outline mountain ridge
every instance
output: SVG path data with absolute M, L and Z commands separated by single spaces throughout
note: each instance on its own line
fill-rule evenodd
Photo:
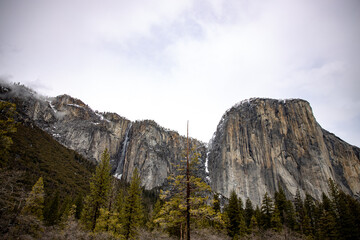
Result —
M 294 196 L 296 189 L 300 189 L 303 196 L 308 189 L 317 200 L 321 193 L 327 191 L 327 178 L 334 178 L 345 192 L 355 195 L 359 194 L 360 170 L 360 151 L 358 147 L 348 144 L 334 134 L 322 129 L 315 119 L 309 102 L 301 99 L 289 99 L 281 100 L 266 98 L 252 98 L 241 101 L 225 111 L 209 144 L 191 138 L 191 144 L 201 152 L 200 161 L 201 168 L 199 172 L 202 178 L 208 182 L 214 190 L 228 198 L 231 188 L 238 188 L 237 193 L 244 200 L 249 197 L 255 204 L 260 204 L 264 192 L 274 193 L 281 184 L 288 196 Z M 141 172 L 142 185 L 147 189 L 163 186 L 167 178 L 173 171 L 173 166 L 181 160 L 183 152 L 186 147 L 186 138 L 175 131 L 164 128 L 152 120 L 131 121 L 115 113 L 93 111 L 90 107 L 80 100 L 65 94 L 50 98 L 40 96 L 34 91 L 23 86 L 14 85 L 15 91 L 10 86 L 1 86 L 0 99 L 18 101 L 23 114 L 65 146 L 76 151 L 92 161 L 97 161 L 105 148 L 109 149 L 113 168 L 112 173 L 117 177 L 129 181 L 136 166 Z M 305 181 L 300 176 L 308 174 L 314 175 L 313 167 L 321 169 L 321 176 Z M 353 166 L 346 166 L 344 156 L 350 157 Z M 260 166 L 246 165 L 249 161 L 257 162 Z M 249 190 L 249 182 L 254 182 L 253 190 Z M 237 171 L 242 171 L 243 175 L 237 175 Z M 244 171 L 241 164 L 248 167 Z M 244 177 L 252 175 L 251 180 Z M 232 126 L 227 130 L 229 122 Z M 245 154 L 247 160 L 243 162 Z M 244 174 L 253 171 L 250 175 Z M 249 132 L 244 135 L 244 130 Z M 315 165 L 310 164 L 315 161 Z M 281 160 L 282 164 L 277 163 Z

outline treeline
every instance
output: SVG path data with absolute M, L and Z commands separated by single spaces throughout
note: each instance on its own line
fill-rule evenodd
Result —
M 254 208 L 250 200 L 247 199 L 244 206 L 243 202 L 233 190 L 228 203 L 224 208 L 224 213 L 228 235 L 235 239 L 246 236 L 260 234 L 265 231 L 270 230 L 276 232 L 286 231 L 292 233 L 297 233 L 307 237 L 307 239 L 360 239 L 360 205 L 359 201 L 346 194 L 336 185 L 332 179 L 329 179 L 329 191 L 328 195 L 323 192 L 321 201 L 317 201 L 310 195 L 306 193 L 304 199 L 301 198 L 300 192 L 298 189 L 293 200 L 288 200 L 281 186 L 272 199 L 267 193 L 263 197 L 261 206 Z M 220 207 L 215 207 L 219 211 Z M 216 195 L 215 199 L 219 199 Z
M 168 178 L 169 184 L 167 190 L 161 191 L 158 198 L 154 192 L 147 192 L 148 198 L 140 186 L 140 178 L 137 169 L 134 170 L 130 184 L 125 185 L 110 175 L 109 153 L 105 151 L 98 166 L 90 181 L 90 190 L 85 198 L 79 197 L 74 200 L 65 200 L 60 204 L 59 195 L 55 194 L 46 205 L 43 179 L 40 177 L 27 197 L 25 203 L 12 227 L 6 236 L 18 237 L 24 235 L 39 239 L 137 239 L 168 239 L 161 235 L 153 235 L 160 232 L 167 233 L 171 239 L 186 239 L 188 231 L 195 232 L 199 229 L 208 229 L 212 237 L 217 234 L 219 239 L 255 239 L 260 238 L 270 239 L 283 236 L 299 236 L 292 239 L 360 239 L 360 204 L 357 200 L 341 191 L 333 181 L 329 179 L 329 194 L 322 194 L 322 201 L 317 201 L 306 193 L 303 200 L 298 189 L 294 199 L 288 199 L 280 186 L 273 198 L 266 193 L 263 197 L 262 205 L 254 207 L 249 198 L 244 203 L 233 190 L 227 204 L 221 207 L 219 194 L 212 195 L 211 187 L 195 174 L 198 162 L 198 155 L 194 153 L 191 160 L 189 184 L 191 189 L 190 200 L 191 227 L 187 229 L 186 187 L 188 182 L 184 175 L 185 169 L 182 163 L 176 166 L 176 172 Z M 198 239 L 210 237 L 205 235 Z M 264 234 L 269 232 L 273 235 Z
M 190 163 L 182 162 L 174 167 L 175 171 L 168 179 L 168 186 L 161 191 L 146 191 L 140 187 L 140 176 L 135 168 L 129 184 L 119 181 L 110 174 L 110 157 L 107 150 L 102 154 L 101 159 L 91 178 L 87 177 L 93 166 L 84 166 L 81 158 L 66 151 L 47 135 L 36 129 L 14 124 L 13 118 L 15 106 L 4 102 L 0 102 L 0 126 L 8 126 L 0 134 L 0 145 L 3 150 L 1 157 L 1 166 L 9 166 L 0 168 L 0 225 L 0 238 L 9 239 L 167 239 L 209 239 L 268 239 L 283 235 L 309 239 L 360 239 L 360 202 L 342 191 L 333 181 L 329 178 L 329 193 L 323 194 L 321 201 L 317 201 L 308 194 L 302 197 L 298 189 L 294 199 L 288 199 L 280 186 L 273 197 L 266 193 L 263 197 L 262 205 L 254 207 L 249 198 L 244 203 L 233 190 L 225 206 L 221 206 L 220 196 L 213 193 L 209 185 L 198 176 L 199 154 L 194 150 L 190 151 Z M 31 186 L 35 181 L 26 176 L 38 176 L 43 173 L 27 195 L 23 184 L 31 180 Z M 199 229 L 206 229 L 206 233 L 199 236 Z M 18 129 L 16 135 L 14 127 Z

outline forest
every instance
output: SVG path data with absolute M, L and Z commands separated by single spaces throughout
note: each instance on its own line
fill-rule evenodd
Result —
M 360 239 L 360 204 L 358 200 L 342 191 L 331 178 L 328 182 L 329 192 L 323 194 L 320 202 L 307 194 L 301 196 L 299 188 L 294 198 L 288 198 L 280 185 L 273 196 L 267 193 L 263 196 L 261 206 L 256 206 L 247 198 L 244 202 L 233 190 L 229 198 L 212 191 L 211 187 L 197 175 L 199 154 L 191 148 L 185 158 L 175 166 L 176 171 L 168 177 L 167 182 L 162 189 L 145 190 L 141 187 L 140 174 L 135 167 L 129 184 L 111 176 L 110 157 L 108 151 L 104 151 L 98 165 L 94 166 L 75 152 L 65 148 L 40 129 L 16 116 L 16 105 L 1 101 L 0 110 L 1 114 L 0 123 L 2 130 L 0 136 L 1 151 L 0 188 L 0 238 L 5 239 L 210 239 Z

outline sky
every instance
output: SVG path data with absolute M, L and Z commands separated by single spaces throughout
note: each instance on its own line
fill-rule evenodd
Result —
M 189 119 L 189 135 L 206 143 L 210 140 L 224 112 L 232 106 L 244 99 L 259 97 L 282 99 L 301 98 L 310 102 L 315 116 L 321 126 L 351 144 L 360 147 L 360 1 L 356 0 L 189 0 L 134 0 L 130 1 L 116 0 L 0 0 L 0 78 L 10 82 L 20 82 L 47 96 L 67 94 L 80 99 L 95 110 L 114 112 L 131 120 L 153 119 L 163 127 L 178 131 L 182 135 L 186 135 L 186 123 Z

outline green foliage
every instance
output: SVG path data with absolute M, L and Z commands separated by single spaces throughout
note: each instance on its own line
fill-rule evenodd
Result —
M 262 202 L 261 209 L 262 219 L 261 224 L 264 229 L 268 229 L 271 228 L 271 219 L 274 209 L 273 201 L 272 200 L 268 193 L 265 193 Z
M 252 216 L 253 218 L 254 211 L 251 200 L 248 198 L 246 201 L 245 207 L 244 214 L 245 221 L 247 226 L 249 227 L 251 222 Z
M 0 167 L 4 167 L 7 163 L 9 156 L 9 151 L 8 151 L 13 143 L 13 141 L 10 135 L 11 134 L 17 132 L 16 125 L 14 118 L 16 111 L 16 106 L 15 104 L 0 100 L 0 150 L 1 148 L 0 155 Z
M 6 171 L 20 171 L 24 172 L 24 177 L 20 180 L 24 186 L 26 191 L 30 191 L 33 184 L 37 180 L 39 176 L 43 176 L 45 191 L 47 196 L 52 196 L 58 190 L 60 199 L 62 199 L 69 195 L 73 198 L 79 194 L 85 194 L 89 188 L 89 180 L 95 168 L 93 164 L 74 151 L 66 148 L 55 140 L 49 135 L 35 126 L 22 123 L 18 123 L 16 132 L 10 135 L 13 140 L 13 144 L 9 151 L 9 159 Z
M 220 194 L 216 193 L 214 194 L 213 207 L 213 208 L 216 213 L 220 212 L 221 208 L 220 210 L 220 204 L 219 195 Z
M 60 199 L 59 198 L 59 192 L 56 192 L 56 193 L 48 203 L 44 209 L 44 219 L 46 224 L 50 226 L 54 225 L 57 223 L 58 223 L 60 215 L 59 212 Z
M 280 214 L 280 212 L 276 204 L 275 207 L 271 217 L 271 228 L 276 232 L 280 232 L 282 229 L 282 224 Z
M 184 161 L 182 163 L 176 166 L 176 172 L 168 178 L 171 185 L 171 189 L 167 191 L 161 191 L 160 198 L 164 203 L 154 220 L 154 224 L 159 226 L 171 235 L 175 235 L 180 237 L 185 235 L 186 219 L 186 190 L 187 182 L 185 172 Z M 193 151 L 192 150 L 190 165 L 190 173 L 189 182 L 191 191 L 190 192 L 190 200 L 189 198 L 190 208 L 191 224 L 196 227 L 202 227 L 209 226 L 210 222 L 222 225 L 223 223 L 220 212 L 215 212 L 214 208 L 207 203 L 210 202 L 209 197 L 211 193 L 211 189 L 209 185 L 205 183 L 202 179 L 196 176 L 196 172 L 198 167 L 198 161 L 199 154 Z
M 44 199 L 44 186 L 43 179 L 41 176 L 36 183 L 34 185 L 31 192 L 30 192 L 28 197 L 27 197 L 25 205 L 22 211 L 23 216 L 24 215 L 28 215 L 36 217 L 39 220 L 43 220 Z
M 135 168 L 132 177 L 129 188 L 128 195 L 126 198 L 124 209 L 124 219 L 122 228 L 123 230 L 122 232 L 126 240 L 127 239 L 136 239 L 141 222 L 142 222 L 143 210 L 141 199 L 140 177 L 137 168 Z
M 94 232 L 106 232 L 110 234 L 112 236 L 118 238 L 123 238 L 124 236 L 120 234 L 122 227 L 121 221 L 118 213 L 113 211 L 109 211 L 108 209 L 101 208 L 100 211 L 100 215 L 97 221 L 96 226 L 94 230 Z
M 240 212 L 238 198 L 236 193 L 233 189 L 230 194 L 229 202 L 225 209 L 225 213 L 227 216 L 227 227 L 228 235 L 231 237 L 233 237 L 239 233 L 240 216 Z
M 90 184 L 90 194 L 86 197 L 85 202 L 84 208 L 81 219 L 85 226 L 91 230 L 95 230 L 96 222 L 100 214 L 100 208 L 105 207 L 108 200 L 109 195 L 111 178 L 110 173 L 110 156 L 106 148 L 101 157 L 101 161 L 97 167 L 95 173 L 91 179 Z
M 82 210 L 83 210 L 84 205 L 83 201 L 83 197 L 82 194 L 79 194 L 76 199 L 75 202 L 75 207 L 76 205 L 75 212 L 75 217 L 76 219 L 80 219 Z

